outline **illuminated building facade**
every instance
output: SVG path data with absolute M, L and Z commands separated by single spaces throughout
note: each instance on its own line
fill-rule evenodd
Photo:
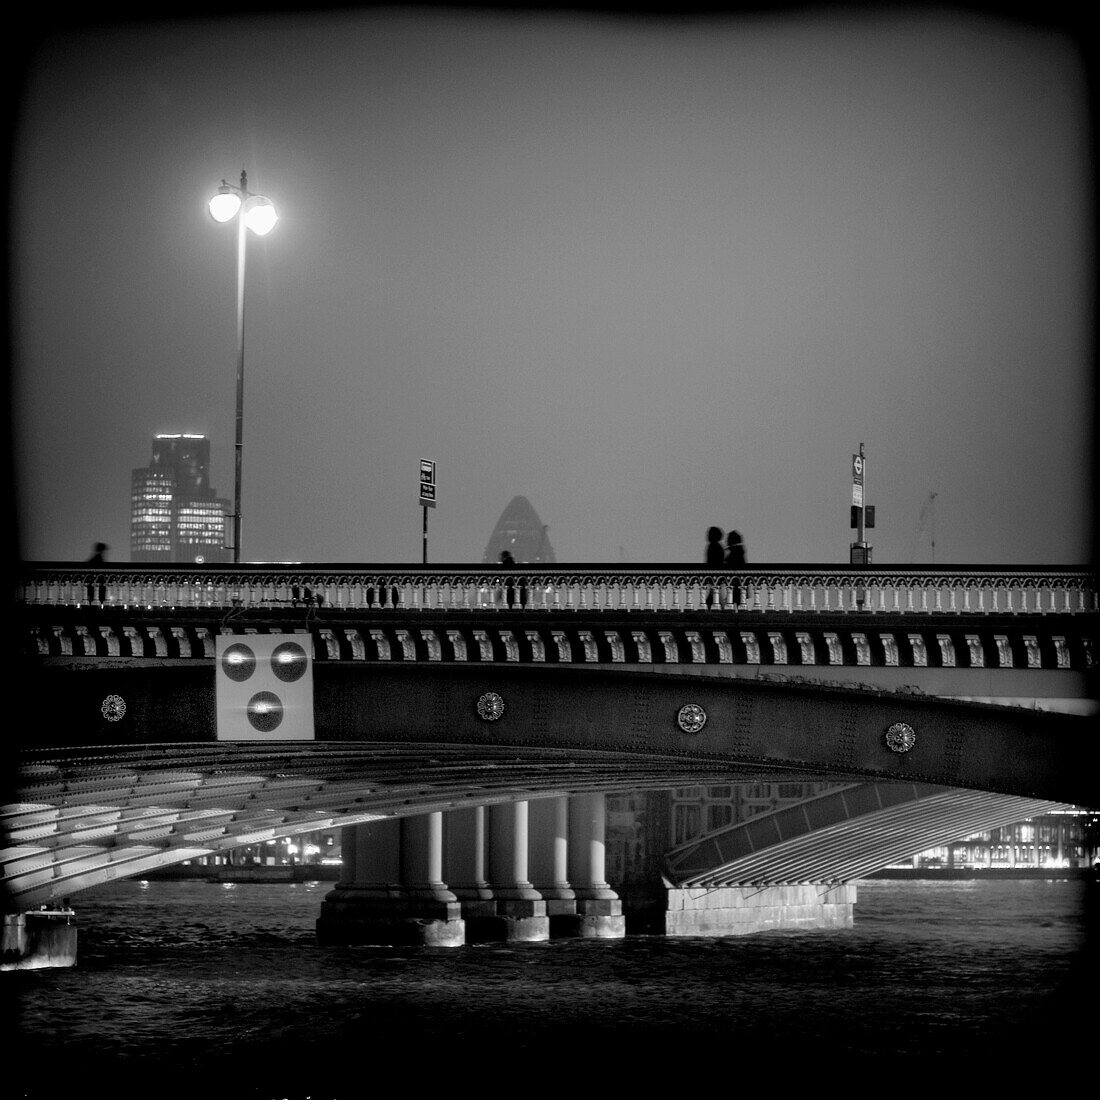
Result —
M 231 551 L 226 548 L 226 531 L 229 502 L 219 497 L 209 483 L 210 444 L 207 436 L 188 434 L 162 434 L 154 437 L 150 465 L 132 471 L 130 555 L 132 562 L 218 563 L 231 561 Z
M 1038 869 L 1081 868 L 1090 866 L 1096 858 L 1097 844 L 1100 839 L 1100 814 L 1078 809 L 1069 809 L 1042 815 L 1009 825 L 973 834 L 959 841 L 931 848 L 914 855 L 910 863 L 914 869 L 979 871 L 983 869 Z

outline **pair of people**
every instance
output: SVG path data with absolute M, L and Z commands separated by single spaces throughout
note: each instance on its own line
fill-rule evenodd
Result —
M 726 536 L 725 548 L 722 544 L 722 529 L 712 525 L 707 532 L 707 543 L 704 563 L 710 568 L 724 568 L 736 570 L 742 568 L 746 563 L 745 549 L 741 534 L 735 530 L 730 530 Z M 706 600 L 706 608 L 721 604 L 721 594 L 713 587 L 708 589 Z M 730 591 L 733 605 L 738 606 L 743 598 L 740 584 L 734 583 Z

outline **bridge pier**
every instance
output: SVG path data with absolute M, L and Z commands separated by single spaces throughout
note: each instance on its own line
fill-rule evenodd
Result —
M 671 936 L 723 936 L 742 935 L 765 931 L 796 929 L 848 928 L 853 926 L 853 912 L 856 900 L 856 885 L 852 883 L 806 883 L 790 885 L 763 885 L 707 888 L 668 888 L 664 934 Z
M 449 812 L 445 815 L 445 868 L 448 885 L 459 901 L 465 925 L 467 942 L 483 942 L 495 939 L 497 905 L 486 875 L 487 829 L 487 810 L 484 805 Z
M 576 934 L 584 938 L 622 938 L 625 934 L 625 919 L 620 898 L 606 880 L 606 795 L 601 793 L 574 796 L 570 799 L 569 826 L 570 866 L 577 907 Z
M 342 830 L 343 869 L 338 884 L 324 899 L 316 927 L 321 944 L 417 944 L 454 947 L 469 942 L 542 942 L 554 935 L 620 939 L 626 932 L 621 900 L 605 879 L 606 796 L 601 793 L 517 801 L 403 818 L 387 818 Z M 537 887 L 528 876 L 533 866 Z
M 41 909 L 17 913 L 4 913 L 2 940 L 0 946 L 0 970 L 54 968 L 75 966 L 77 959 L 77 925 L 74 910 L 63 906 L 47 909 L 44 905 Z
M 576 935 L 577 913 L 576 894 L 568 879 L 569 829 L 569 796 L 557 796 L 552 798 L 535 799 L 529 803 L 529 822 L 531 835 L 530 860 L 532 881 L 545 902 L 551 936 Z
M 496 919 L 502 923 L 503 940 L 519 942 L 540 942 L 549 939 L 550 925 L 546 902 L 528 879 L 529 804 L 526 800 L 492 805 L 489 810 L 489 851 L 490 887 L 497 904 Z
M 465 927 L 459 901 L 442 880 L 443 832 L 441 811 L 403 819 L 389 818 L 342 830 L 343 873 L 335 889 L 325 897 L 316 926 L 318 940 L 323 944 L 391 944 L 451 947 L 465 944 Z

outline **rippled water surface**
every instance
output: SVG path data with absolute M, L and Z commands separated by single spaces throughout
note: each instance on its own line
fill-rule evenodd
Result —
M 360 1098 L 396 1082 L 417 1094 L 442 1089 L 514 1091 L 513 1082 L 572 1093 L 598 1083 L 657 1087 L 674 1077 L 681 1092 L 693 1081 L 795 1079 L 815 1094 L 834 1095 L 827 1075 L 898 1063 L 926 1069 L 950 1059 L 980 1066 L 1020 1057 L 1023 1068 L 1052 1048 L 1072 1053 L 1071 1029 L 1081 1026 L 1082 1056 L 1095 1039 L 1096 1020 L 1088 1003 L 1095 978 L 1095 884 L 1066 880 L 941 882 L 876 880 L 859 883 L 855 928 L 702 940 L 638 936 L 619 941 L 554 940 L 543 944 L 469 946 L 457 949 L 321 948 L 314 941 L 314 922 L 329 884 L 227 886 L 209 883 L 122 883 L 73 898 L 80 922 L 79 965 L 73 969 L 5 972 L 0 979 L 15 1008 L 7 1065 L 20 1097 L 137 1096 Z

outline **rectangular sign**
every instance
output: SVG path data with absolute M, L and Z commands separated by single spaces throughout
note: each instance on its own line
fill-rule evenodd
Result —
M 309 634 L 249 634 L 219 634 L 216 639 L 216 735 L 218 741 L 267 741 L 314 740 L 314 724 L 312 662 L 313 658 L 312 639 Z
M 863 485 L 858 483 L 853 485 L 852 498 L 852 504 L 856 506 L 862 507 L 863 503 Z
M 852 454 L 852 469 L 853 483 L 862 486 L 864 482 L 865 460 L 863 457 L 857 454 Z
M 420 478 L 419 491 L 419 503 L 425 507 L 435 507 L 437 502 L 436 497 L 436 463 L 432 460 L 421 459 L 419 469 Z

